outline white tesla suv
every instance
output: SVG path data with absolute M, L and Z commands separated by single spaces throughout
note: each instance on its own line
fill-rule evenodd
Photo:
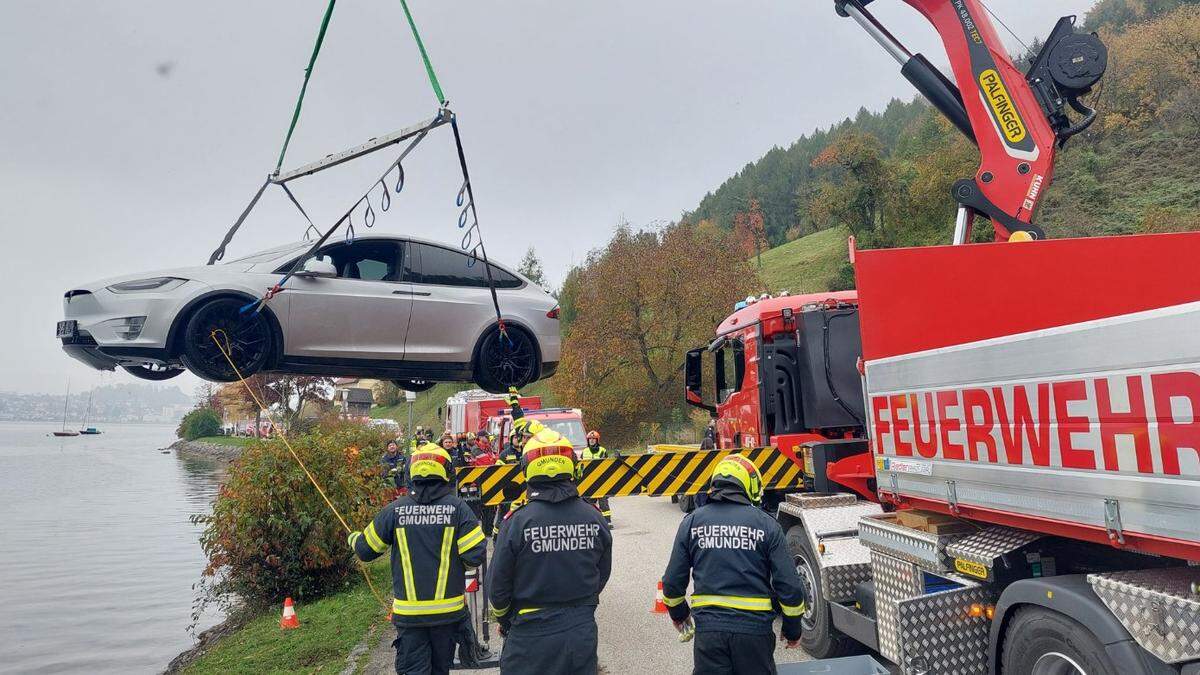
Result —
M 500 335 L 484 264 L 453 248 L 411 237 L 367 236 L 326 245 L 257 313 L 245 307 L 261 298 L 311 245 L 305 241 L 289 244 L 217 265 L 171 269 L 104 280 L 75 287 L 64 294 L 64 318 L 56 332 L 67 354 L 97 369 L 112 370 L 118 366 L 142 379 L 165 380 L 187 369 L 210 381 L 233 381 L 237 376 L 212 338 L 213 331 L 226 338 L 235 363 L 243 375 L 262 372 L 390 378 L 405 389 L 420 391 L 439 381 L 472 381 L 495 393 L 553 375 L 559 359 L 560 337 L 556 298 L 516 272 L 493 262 L 491 268 L 508 339 Z

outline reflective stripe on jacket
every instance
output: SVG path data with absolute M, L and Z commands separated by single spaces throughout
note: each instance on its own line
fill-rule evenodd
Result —
M 779 523 L 757 507 L 717 496 L 684 518 L 677 533 L 663 583 L 664 601 L 673 620 L 681 621 L 694 612 L 697 631 L 722 631 L 750 634 L 770 634 L 775 616 L 783 615 L 783 633 L 790 639 L 799 639 L 800 619 L 804 611 L 804 590 L 787 549 L 785 538 Z M 690 608 L 685 596 L 690 577 L 693 585 Z
M 448 484 L 421 481 L 410 494 L 401 497 L 386 506 L 353 542 L 356 555 L 364 561 L 374 560 L 390 548 L 394 599 L 392 610 L 394 623 L 409 626 L 438 625 L 457 621 L 465 610 L 465 570 L 480 566 L 486 552 L 486 541 L 478 520 L 467 504 L 451 492 Z

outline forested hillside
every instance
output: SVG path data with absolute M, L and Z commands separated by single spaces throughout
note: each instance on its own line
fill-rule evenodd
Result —
M 1086 29 L 1099 31 L 1110 50 L 1108 74 L 1090 101 L 1102 114 L 1091 130 L 1072 139 L 1060 155 L 1054 184 L 1046 196 L 1037 220 L 1053 238 L 1200 227 L 1196 214 L 1200 202 L 1195 145 L 1200 136 L 1200 95 L 1194 90 L 1200 69 L 1200 0 L 1101 0 L 1085 18 Z M 890 246 L 946 242 L 951 231 L 954 206 L 948 192 L 953 179 L 972 175 L 978 162 L 976 150 L 919 97 L 908 102 L 892 101 L 883 112 L 860 111 L 857 116 L 806 136 L 785 148 L 775 147 L 722 184 L 685 217 L 686 222 L 710 220 L 744 238 L 753 238 L 753 231 L 738 225 L 761 217 L 767 242 L 773 247 L 811 232 L 845 225 L 868 246 Z

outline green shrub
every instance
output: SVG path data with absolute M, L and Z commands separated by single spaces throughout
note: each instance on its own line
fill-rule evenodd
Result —
M 199 407 L 187 413 L 182 419 L 177 430 L 177 436 L 187 440 L 193 440 L 203 437 L 219 435 L 221 431 L 221 419 L 215 410 L 209 407 Z
M 279 438 L 252 444 L 230 467 L 210 515 L 193 517 L 193 521 L 205 526 L 200 541 L 209 561 L 204 572 L 210 601 L 236 597 L 253 606 L 265 606 L 288 597 L 312 599 L 344 587 L 350 575 L 359 574 L 346 540 L 347 533 Z M 362 425 L 340 422 L 288 440 L 352 529 L 363 528 L 392 496 L 382 480 L 379 457 L 385 442 L 383 434 Z

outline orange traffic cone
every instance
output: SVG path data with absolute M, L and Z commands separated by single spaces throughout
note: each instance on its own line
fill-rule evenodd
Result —
M 655 602 L 651 611 L 654 613 L 664 614 L 669 612 L 664 602 L 663 585 L 661 579 L 657 584 Z
M 282 617 L 280 623 L 280 629 L 295 629 L 301 627 L 294 608 L 293 598 L 287 597 L 284 603 Z

